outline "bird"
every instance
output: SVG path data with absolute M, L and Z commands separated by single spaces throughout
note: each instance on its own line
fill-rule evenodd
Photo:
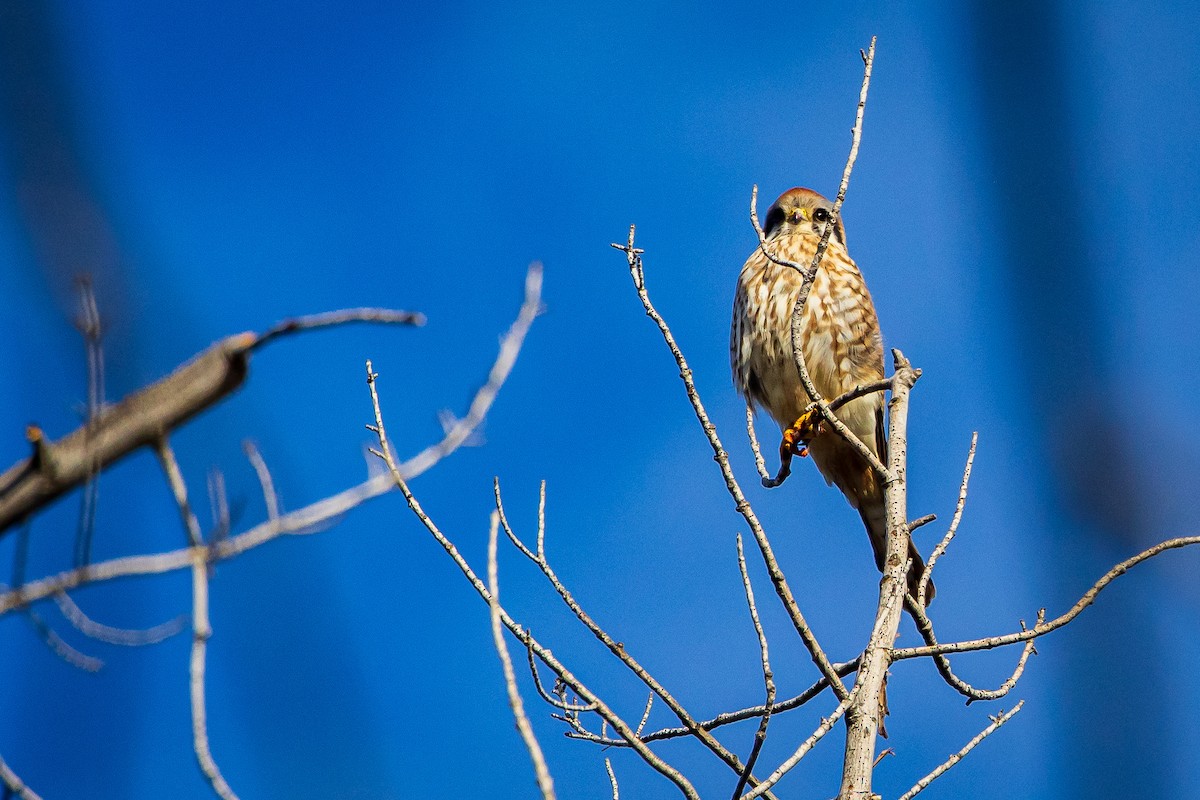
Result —
M 884 378 L 882 339 L 876 311 L 862 274 L 848 253 L 844 225 L 830 201 L 812 189 L 796 187 L 784 192 L 770 207 L 763 226 L 764 242 L 751 253 L 737 277 L 730 336 L 730 358 L 734 385 L 751 405 L 764 409 L 782 430 L 784 463 L 792 453 L 809 454 L 827 483 L 836 486 L 859 513 L 868 534 L 878 569 L 883 572 L 886 553 L 886 520 L 883 482 L 864 457 L 834 430 L 820 423 L 819 412 L 808 411 L 812 400 L 802 384 L 793 357 L 791 318 L 804 278 L 796 269 L 769 259 L 764 249 L 777 260 L 795 263 L 808 270 L 827 226 L 833 227 L 803 310 L 802 351 L 814 387 L 828 402 L 846 392 Z M 837 416 L 878 459 L 887 463 L 887 439 L 882 392 L 874 392 L 850 401 L 836 411 Z M 916 599 L 925 563 L 910 539 L 908 591 Z M 935 591 L 931 581 L 926 589 L 926 604 L 933 599 Z

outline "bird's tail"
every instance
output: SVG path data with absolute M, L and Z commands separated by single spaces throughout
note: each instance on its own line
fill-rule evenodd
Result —
M 878 570 L 884 572 L 886 553 L 886 513 L 881 485 L 874 497 L 864 498 L 858 509 L 869 536 Z M 911 563 L 907 577 L 909 594 L 915 599 L 919 596 L 918 590 L 926 564 L 910 538 L 908 552 Z M 929 581 L 926 593 L 926 607 L 932 601 L 936 593 L 933 581 Z

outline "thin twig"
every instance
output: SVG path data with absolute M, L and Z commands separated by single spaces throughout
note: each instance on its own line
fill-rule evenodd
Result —
M 534 320 L 541 311 L 541 292 L 543 277 L 542 264 L 534 262 L 529 267 L 526 273 L 523 302 L 517 318 L 509 329 L 502 337 L 500 350 L 489 374 L 487 382 L 476 394 L 465 416 L 451 425 L 442 441 L 428 448 L 399 466 L 401 473 L 407 476 L 424 471 L 466 442 L 479 426 L 494 401 L 496 394 L 514 366 L 526 335 Z
M 648 693 L 647 702 L 642 716 L 636 729 L 636 733 L 640 737 L 645 726 L 648 721 L 653 706 L 654 692 Z
M 537 692 L 545 702 L 564 711 L 577 713 L 595 711 L 595 704 L 573 704 L 554 697 L 546 692 L 541 682 L 533 650 L 527 647 L 528 664 Z
M 70 665 L 88 672 L 97 672 L 104 667 L 104 662 L 100 659 L 86 654 L 71 645 L 64 639 L 32 609 L 27 609 L 23 612 L 28 620 L 51 651 Z
M 211 753 L 206 725 L 205 680 L 206 644 L 212 633 L 208 613 L 208 577 L 207 548 L 201 545 L 192 548 L 193 606 L 193 639 L 190 662 L 190 687 L 194 752 L 201 771 L 217 795 L 224 800 L 239 800 L 223 777 Z
M 741 535 L 736 536 L 736 544 L 738 565 L 753 626 L 758 640 L 765 690 L 764 712 L 756 731 L 751 751 L 732 796 L 736 800 L 741 794 L 759 756 L 764 743 L 776 695 L 776 686 L 769 659 L 768 642 L 757 611 L 753 590 L 746 564 Z
M 756 788 L 742 796 L 741 800 L 752 800 L 770 789 L 806 755 L 833 727 L 844 714 L 858 693 L 857 684 L 850 696 L 842 700 L 829 717 L 823 719 L 818 727 L 797 749 L 791 756 L 787 759 Z
M 946 534 L 932 552 L 927 562 L 920 581 L 918 593 L 918 598 L 922 608 L 927 605 L 925 600 L 928 586 L 934 566 L 944 553 L 955 536 L 963 514 L 967 497 L 969 482 L 978 441 L 978 432 L 973 432 L 954 513 Z
M 189 504 L 186 485 L 174 453 L 165 435 L 157 443 L 156 452 L 172 493 L 182 520 L 189 544 L 193 548 L 200 546 L 203 542 L 200 526 L 195 514 Z
M 727 454 L 703 405 L 693 379 L 691 370 L 666 322 L 653 306 L 645 286 L 642 250 L 634 246 L 635 227 L 631 225 L 627 244 L 611 246 L 626 253 L 630 271 L 635 288 L 647 314 L 658 327 L 679 369 L 689 400 L 710 444 L 736 509 L 747 522 L 761 553 L 773 586 L 801 639 L 817 667 L 829 681 L 839 699 L 844 699 L 849 693 L 801 612 L 762 526 L 734 475 Z
M 80 315 L 76 321 L 85 341 L 88 379 L 88 397 L 84 429 L 87 439 L 94 436 L 98 419 L 104 403 L 104 364 L 101 321 L 91 279 L 82 275 L 78 280 L 80 299 Z M 100 462 L 94 455 L 89 461 L 81 495 L 81 506 L 78 521 L 75 556 L 75 566 L 90 562 L 96 510 L 98 501 Z
M 595 712 L 621 736 L 650 766 L 669 780 L 690 800 L 700 800 L 694 787 L 678 770 L 668 764 L 638 739 L 634 730 L 573 674 L 548 650 L 539 644 L 528 631 L 511 618 L 501 605 L 499 612 L 501 621 L 507 629 L 528 647 L 563 681 L 584 701 L 595 706 Z M 490 592 L 455 546 L 425 512 L 408 486 L 400 467 L 395 463 L 387 437 L 376 387 L 376 375 L 367 361 L 367 379 L 375 416 L 374 429 L 379 439 L 380 449 L 374 452 L 383 459 L 395 484 L 400 490 L 412 512 L 453 561 L 478 595 L 486 602 L 490 602 Z
M 500 614 L 498 576 L 497 541 L 499 514 L 495 511 L 491 513 L 488 543 L 488 583 L 490 594 L 488 600 L 494 645 L 500 658 L 509 702 L 519 732 L 530 755 L 539 789 L 544 800 L 553 800 L 555 793 L 552 779 L 544 755 L 530 724 L 516 681 L 515 674 L 504 637 Z
M 243 442 L 243 451 L 252 465 L 261 486 L 267 513 L 268 520 L 278 519 L 280 511 L 278 498 L 270 471 L 256 445 L 248 439 Z
M 721 714 L 699 723 L 700 727 L 710 730 L 733 723 L 760 717 L 766 712 L 766 706 L 760 705 Z M 821 694 L 829 685 L 827 679 L 821 678 L 802 693 L 787 700 L 774 704 L 770 712 L 775 715 L 798 708 Z M 650 742 L 690 736 L 691 731 L 683 727 L 672 727 L 658 730 L 640 737 L 643 742 Z M 571 736 L 606 746 L 623 747 L 629 746 L 622 741 L 615 739 L 603 739 L 590 734 L 586 736 Z M 834 664 L 835 669 L 841 677 L 856 671 L 859 661 L 855 660 L 849 662 Z
M 764 485 L 772 481 L 772 477 L 766 468 L 765 461 L 761 451 L 754 427 L 754 410 L 753 403 L 747 399 L 746 408 L 746 424 L 748 437 L 754 457 L 756 469 Z
M 419 327 L 425 325 L 426 319 L 422 313 L 382 308 L 354 308 L 297 317 L 283 320 L 258 336 L 251 349 L 257 349 L 283 336 L 299 332 L 354 323 L 371 323 L 408 325 Z
M 897 800 L 909 800 L 929 786 L 934 781 L 964 758 L 972 749 L 998 729 L 1021 710 L 1025 701 L 1021 699 L 1013 709 L 996 717 L 991 717 L 992 723 L 973 738 L 960 750 L 919 781 Z
M 1008 634 L 936 645 L 895 649 L 892 654 L 893 661 L 943 654 L 981 650 L 1010 645 L 1038 638 L 1071 622 L 1085 609 L 1093 603 L 1098 595 L 1117 578 L 1133 567 L 1168 550 L 1200 544 L 1200 535 L 1175 538 L 1159 543 L 1116 565 L 1107 572 L 1064 614 L 1050 621 L 1038 624 L 1031 628 Z
M 979 689 L 958 677 L 953 671 L 948 657 L 943 654 L 936 654 L 932 656 L 939 673 L 949 686 L 967 698 L 967 704 L 981 700 L 997 700 L 1007 695 L 1016 684 L 1022 675 L 1029 657 L 1036 653 L 1035 641 L 1031 639 L 1026 642 L 1014 670 L 1006 680 L 995 690 Z M 923 609 L 910 597 L 905 597 L 906 606 L 912 615 L 919 632 L 927 645 L 936 647 L 938 643 L 934 631 L 932 622 Z M 1037 621 L 1038 625 L 1044 622 L 1045 609 L 1039 611 Z
M 146 629 L 125 629 L 102 624 L 91 619 L 66 592 L 56 592 L 53 597 L 62 614 L 75 628 L 88 637 L 111 644 L 126 646 L 143 646 L 160 642 L 177 634 L 186 628 L 188 620 L 187 615 L 181 615 L 175 618 Z
M 605 766 L 609 779 L 612 792 L 612 800 L 619 800 L 620 795 L 618 783 L 609 758 L 605 758 Z
M 538 553 L 532 558 L 552 587 L 575 616 L 608 650 L 640 679 L 653 693 L 659 697 L 700 742 L 739 775 L 746 771 L 736 754 L 725 747 L 697 722 L 686 709 L 627 649 L 624 644 L 616 641 L 591 617 L 559 578 L 545 556 L 544 535 L 545 497 L 543 488 L 539 502 Z M 755 778 L 751 774 L 748 779 L 754 784 Z M 493 483 L 498 495 L 498 482 Z M 528 548 L 519 545 L 525 553 Z

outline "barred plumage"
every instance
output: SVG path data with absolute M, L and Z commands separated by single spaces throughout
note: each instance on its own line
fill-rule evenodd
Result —
M 806 266 L 811 264 L 826 224 L 835 226 L 803 310 L 803 353 L 814 387 L 829 401 L 858 386 L 884 378 L 883 349 L 876 312 L 862 276 L 845 248 L 845 233 L 840 221 L 832 221 L 832 203 L 810 189 L 796 188 L 784 193 L 771 207 L 764 226 L 768 251 L 776 258 Z M 790 318 L 802 284 L 802 276 L 790 267 L 774 263 L 757 247 L 740 271 L 735 295 L 730 346 L 734 385 L 750 401 L 766 410 L 784 431 L 804 413 L 811 400 L 800 381 L 793 359 Z M 835 484 L 859 512 L 870 537 L 877 565 L 882 572 L 885 549 L 886 525 L 882 484 L 859 453 L 833 431 L 821 429 L 808 445 L 812 459 L 828 483 Z M 886 429 L 883 421 L 884 399 L 879 392 L 849 402 L 836 412 L 845 425 L 881 459 L 886 459 Z M 909 577 L 911 594 L 924 564 L 914 547 L 909 549 L 913 564 Z

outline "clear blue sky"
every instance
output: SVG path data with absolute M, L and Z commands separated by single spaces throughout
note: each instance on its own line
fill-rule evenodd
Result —
M 1109 565 L 1162 538 L 1195 532 L 1200 179 L 1200 16 L 1190 4 L 1050 3 L 718 7 L 650 2 L 609 5 L 493 4 L 181 4 L 33 3 L 39 17 L 8 9 L 0 241 L 0 463 L 24 457 L 27 421 L 58 437 L 75 426 L 86 389 L 82 347 L 71 325 L 70 272 L 92 270 L 106 322 L 110 401 L 158 377 L 220 337 L 300 313 L 367 304 L 413 308 L 429 315 L 426 329 L 351 329 L 282 342 L 256 356 L 246 389 L 178 434 L 176 448 L 197 497 L 209 466 L 224 471 L 242 530 L 265 515 L 241 439 L 258 441 L 288 509 L 362 480 L 370 414 L 362 363 L 374 359 L 395 445 L 412 453 L 439 437 L 438 409 L 464 410 L 517 307 L 526 264 L 545 262 L 545 309 L 486 426 L 484 445 L 459 452 L 412 487 L 470 560 L 482 568 L 493 475 L 501 477 L 514 523 L 531 535 L 539 479 L 548 480 L 548 548 L 558 571 L 594 615 L 701 718 L 761 701 L 761 678 L 734 557 L 736 517 L 658 334 L 642 313 L 615 242 L 636 222 L 650 289 L 695 369 L 698 384 L 815 629 L 837 659 L 851 658 L 866 639 L 877 580 L 857 517 L 807 464 L 779 491 L 757 488 L 726 363 L 732 283 L 755 238 L 746 216 L 752 184 L 769 199 L 798 183 L 832 194 L 844 163 L 861 72 L 858 49 L 880 37 L 862 148 L 844 212 L 850 247 L 875 296 L 886 340 L 924 369 L 910 416 L 910 511 L 942 516 L 917 537 L 927 553 L 950 515 L 971 431 L 981 434 L 973 491 L 959 539 L 941 567 L 935 609 L 943 640 L 1009 631 L 1044 605 L 1059 614 Z M 215 570 L 209 669 L 209 730 L 216 759 L 242 798 L 532 797 L 534 779 L 510 718 L 484 606 L 396 496 L 384 497 L 317 536 L 277 542 Z M 890 747 L 875 789 L 894 797 L 987 724 L 987 717 L 1025 697 L 1026 710 L 934 788 L 930 797 L 1149 798 L 1191 783 L 1200 764 L 1198 554 L 1174 553 L 1123 578 L 1074 626 L 1045 639 L 1010 699 L 968 707 L 922 662 L 893 668 Z M 95 676 L 60 661 L 19 615 L 4 619 L 0 753 L 43 797 L 208 798 L 191 752 L 187 689 L 188 636 L 134 651 L 87 642 L 47 606 L 40 613 L 73 644 L 107 661 Z M 638 717 L 645 694 L 574 621 L 530 567 L 509 550 L 501 561 L 502 595 L 514 614 L 625 713 Z M 145 453 L 103 476 L 94 558 L 175 549 L 184 538 L 153 460 Z M 669 797 L 674 790 L 631 755 L 571 741 L 524 686 L 561 797 L 607 796 L 603 757 L 611 755 L 626 797 Z M 145 627 L 188 610 L 188 577 L 177 575 L 79 591 L 79 604 L 107 624 Z M 753 564 L 782 695 L 807 687 L 815 673 Z M 70 565 L 78 501 L 72 497 L 33 523 L 30 576 Z M 832 796 L 842 750 L 834 735 L 780 787 L 785 796 Z M 714 798 L 731 794 L 734 780 L 696 745 L 674 743 L 661 751 Z M 834 704 L 827 698 L 776 722 L 762 764 L 777 764 Z M 961 675 L 994 686 L 1009 672 L 1016 651 L 960 657 Z M 30 193 L 67 175 L 85 190 L 31 211 Z M 37 55 L 45 82 L 17 75 L 19 44 Z M 723 730 L 722 741 L 744 755 L 754 732 L 751 724 Z M 15 537 L 0 539 L 0 564 L 10 563 Z

